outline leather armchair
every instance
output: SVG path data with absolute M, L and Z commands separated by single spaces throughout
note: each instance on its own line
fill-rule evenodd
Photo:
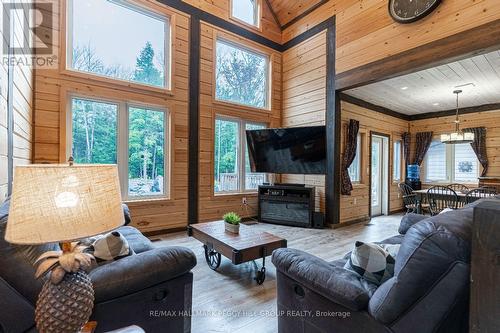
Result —
M 159 332 L 167 330 L 171 332 L 190 332 L 191 326 L 192 283 L 193 277 L 191 270 L 196 264 L 196 257 L 191 250 L 180 247 L 154 247 L 152 243 L 134 227 L 125 226 L 118 229 L 128 241 L 135 254 L 100 266 L 89 272 L 94 286 L 95 296 L 94 310 L 91 319 L 98 321 L 97 332 L 104 332 L 132 325 L 138 325 L 147 332 Z M 7 243 L 4 239 L 5 227 L 8 222 L 8 201 L 0 207 L 0 309 L 0 333 L 36 332 L 34 317 L 34 307 L 43 282 L 34 279 L 35 270 L 33 263 L 40 254 L 48 250 L 58 249 L 58 244 L 48 244 L 41 246 L 18 246 Z M 124 206 L 126 222 L 130 222 L 128 208 Z M 166 311 L 178 314 L 175 316 L 163 316 Z

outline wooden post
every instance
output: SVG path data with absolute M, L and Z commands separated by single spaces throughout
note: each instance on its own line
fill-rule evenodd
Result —
M 474 210 L 474 216 L 472 240 L 471 267 L 471 289 L 470 312 L 470 332 L 475 333 L 487 333 L 500 332 L 500 231 L 500 200 L 488 200 L 479 204 Z

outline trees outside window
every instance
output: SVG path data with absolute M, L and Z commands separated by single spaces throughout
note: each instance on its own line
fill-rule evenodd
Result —
M 269 90 L 269 57 L 246 49 L 229 42 L 218 39 L 216 45 L 216 87 L 215 96 L 217 100 L 234 103 L 256 108 L 268 108 Z
M 163 88 L 169 88 L 169 58 L 169 19 L 146 11 L 125 0 L 117 1 L 95 0 L 68 0 L 68 25 L 67 64 L 69 69 L 111 78 Z
M 68 138 L 71 149 L 70 155 L 72 155 L 77 163 L 93 163 L 118 164 L 123 198 L 138 198 L 164 196 L 168 194 L 166 174 L 167 162 L 167 111 L 122 103 L 116 103 L 77 97 L 72 97 L 71 102 L 71 134 Z
M 215 122 L 214 145 L 214 192 L 218 193 L 243 192 L 256 190 L 262 183 L 266 181 L 266 175 L 258 173 L 251 173 L 246 140 L 246 130 L 264 129 L 266 126 L 262 124 L 252 123 L 239 119 L 221 117 L 217 117 Z

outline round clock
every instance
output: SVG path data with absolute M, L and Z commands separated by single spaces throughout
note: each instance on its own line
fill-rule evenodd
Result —
M 389 0 L 389 12 L 394 20 L 400 23 L 409 23 L 414 22 L 426 16 L 432 12 L 441 2 L 441 0 Z

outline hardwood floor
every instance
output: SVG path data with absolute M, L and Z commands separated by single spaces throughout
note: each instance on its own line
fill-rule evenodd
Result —
M 256 269 L 254 263 L 247 263 L 235 266 L 224 257 L 218 271 L 213 271 L 206 265 L 202 244 L 195 239 L 188 237 L 186 233 L 176 233 L 152 238 L 156 246 L 184 246 L 190 248 L 196 253 L 198 263 L 194 270 L 192 333 L 225 332 L 238 333 L 249 332 L 258 333 L 277 333 L 277 321 L 274 315 L 276 308 L 276 272 L 269 256 L 266 260 L 266 279 L 263 285 L 257 285 L 253 279 Z M 355 240 L 368 241 L 378 241 L 397 234 L 397 229 L 402 215 L 393 215 L 388 217 L 380 217 L 372 219 L 369 223 L 362 223 L 333 230 L 329 229 L 321 230 L 296 228 L 267 224 L 257 224 L 250 226 L 288 239 L 288 247 L 303 250 L 329 261 L 339 258 L 352 249 Z M 257 264 L 260 269 L 262 260 L 257 260 Z

